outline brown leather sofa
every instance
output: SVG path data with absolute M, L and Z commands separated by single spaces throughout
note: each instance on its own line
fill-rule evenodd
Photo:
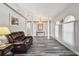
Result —
M 13 44 L 14 48 L 13 48 L 12 52 L 17 53 L 26 53 L 27 51 L 31 46 L 33 41 L 33 37 L 31 36 L 25 36 L 23 31 L 18 31 L 20 32 L 14 32 L 8 35 L 7 35 L 9 42 Z

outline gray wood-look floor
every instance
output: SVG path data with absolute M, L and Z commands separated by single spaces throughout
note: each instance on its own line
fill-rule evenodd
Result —
M 26 52 L 28 53 L 20 54 L 15 54 L 15 56 L 76 56 L 76 54 L 75 54 L 71 51 L 62 45 L 54 39 L 53 38 L 49 39 L 48 39 L 45 37 L 34 37 L 33 40 L 33 44 L 31 48 Z

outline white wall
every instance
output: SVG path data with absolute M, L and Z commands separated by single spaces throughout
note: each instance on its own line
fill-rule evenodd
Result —
M 0 25 L 3 26 L 8 26 L 9 24 L 9 10 L 11 9 L 6 8 L 4 5 L 0 4 Z
M 25 33 L 25 19 L 18 14 L 14 12 L 14 11 L 3 4 L 0 4 L 0 26 L 8 26 L 10 28 L 11 32 L 18 31 L 24 31 Z M 19 25 L 18 26 L 14 26 L 10 25 L 10 18 L 9 14 L 12 15 L 16 16 L 17 18 L 18 16 L 19 21 Z

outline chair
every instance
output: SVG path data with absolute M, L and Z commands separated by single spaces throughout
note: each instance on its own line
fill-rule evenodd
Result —
M 27 51 L 31 46 L 33 42 L 33 37 L 31 36 L 25 36 L 23 31 L 18 31 L 20 32 L 14 32 L 8 35 L 7 36 L 7 37 L 9 41 L 9 43 L 12 43 L 14 47 L 12 51 L 12 52 L 17 53 L 26 53 Z

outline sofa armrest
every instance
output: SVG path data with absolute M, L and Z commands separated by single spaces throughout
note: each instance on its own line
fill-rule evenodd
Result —
M 33 37 L 31 36 L 25 36 L 25 38 L 29 38 L 33 39 Z
M 25 44 L 29 43 L 31 40 L 29 37 L 28 39 L 26 38 L 25 40 L 17 42 L 14 42 L 14 45 Z
M 15 42 L 14 45 L 20 44 L 24 44 L 23 41 L 21 42 Z
M 29 43 L 31 40 L 31 38 L 26 38 L 26 39 L 22 41 L 25 43 Z

